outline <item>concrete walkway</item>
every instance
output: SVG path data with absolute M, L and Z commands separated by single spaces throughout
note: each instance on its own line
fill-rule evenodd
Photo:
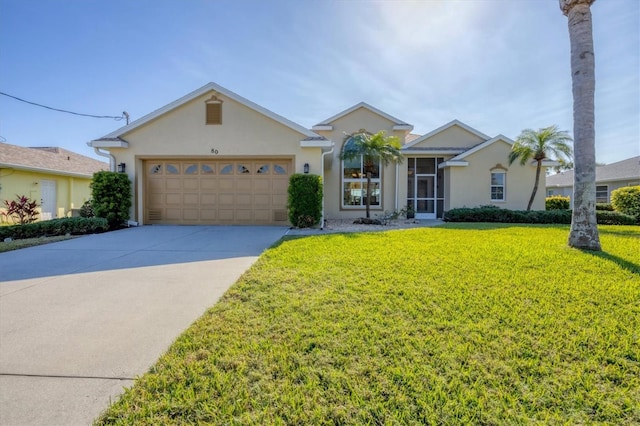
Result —
M 220 297 L 258 257 L 262 251 L 283 236 L 288 229 L 281 227 L 145 226 L 74 239 L 0 254 L 0 425 L 88 425 L 138 376 L 146 372 L 175 339 L 183 331 Z

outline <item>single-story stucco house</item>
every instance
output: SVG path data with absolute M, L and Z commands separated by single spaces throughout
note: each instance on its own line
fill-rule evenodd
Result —
M 0 204 L 4 200 L 15 200 L 17 196 L 26 196 L 40 204 L 41 213 L 39 219 L 44 220 L 69 216 L 74 209 L 79 209 L 91 196 L 90 184 L 94 173 L 103 170 L 108 170 L 109 165 L 104 162 L 57 147 L 23 147 L 5 143 L 0 143 Z
M 489 205 L 513 209 L 525 209 L 534 183 L 535 165 L 508 164 L 508 157 L 513 141 L 502 135 L 491 137 L 457 120 L 452 121 L 422 136 L 412 135 L 413 125 L 362 102 L 321 121 L 309 129 L 293 122 L 214 83 L 210 83 L 179 99 L 105 136 L 88 143 L 97 153 L 109 157 L 112 171 L 124 169 L 134 184 L 131 218 L 143 224 L 288 224 L 286 205 L 288 181 L 291 174 L 308 172 L 322 176 L 324 184 L 324 219 L 350 219 L 364 216 L 366 198 L 362 161 L 341 162 L 339 154 L 352 135 L 362 132 L 375 133 L 383 131 L 402 140 L 403 163 L 380 168 L 373 178 L 374 188 L 371 192 L 372 215 L 413 206 L 417 219 L 440 218 L 443 212 L 455 207 Z M 544 209 L 544 192 L 539 190 L 533 208 Z
M 622 187 L 640 185 L 640 155 L 627 159 L 606 165 L 596 167 L 596 202 L 601 203 L 610 203 L 610 194 L 614 190 Z M 574 174 L 574 170 L 568 170 L 552 175 L 546 176 L 546 190 L 547 196 L 552 196 L 556 195 L 572 197 L 573 192 Z

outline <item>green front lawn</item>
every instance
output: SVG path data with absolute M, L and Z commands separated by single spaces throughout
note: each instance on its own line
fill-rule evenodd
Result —
M 42 245 L 74 238 L 73 236 L 67 235 L 61 235 L 63 236 L 43 237 L 31 238 L 15 240 L 5 242 L 0 239 L 0 253 L 15 250 L 29 247 Z
M 441 227 L 379 233 L 339 234 L 286 240 L 268 251 L 217 304 L 183 334 L 157 364 L 99 419 L 98 424 L 386 424 L 640 424 L 640 227 L 600 227 L 604 253 L 594 254 L 567 248 L 568 226 L 480 224 L 452 224 Z

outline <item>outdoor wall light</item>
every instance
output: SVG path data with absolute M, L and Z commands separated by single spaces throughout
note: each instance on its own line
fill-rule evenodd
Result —
M 309 173 L 310 168 L 309 163 L 305 163 L 303 167 L 304 173 L 307 174 Z
M 117 167 L 119 173 L 125 173 L 126 169 L 126 164 L 124 163 L 119 163 Z

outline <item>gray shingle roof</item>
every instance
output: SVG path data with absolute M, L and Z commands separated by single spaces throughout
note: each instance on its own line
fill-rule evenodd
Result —
M 602 166 L 596 167 L 596 182 L 618 181 L 625 180 L 640 180 L 640 156 L 636 156 L 628 159 Z M 551 187 L 560 186 L 558 187 L 573 186 L 574 170 L 568 170 L 557 174 L 546 177 L 546 186 Z
M 57 147 L 23 147 L 0 142 L 0 167 L 14 167 L 29 170 L 46 171 L 54 173 L 59 172 L 65 174 L 84 175 L 90 177 L 97 171 L 109 169 L 109 164 L 80 154 Z

